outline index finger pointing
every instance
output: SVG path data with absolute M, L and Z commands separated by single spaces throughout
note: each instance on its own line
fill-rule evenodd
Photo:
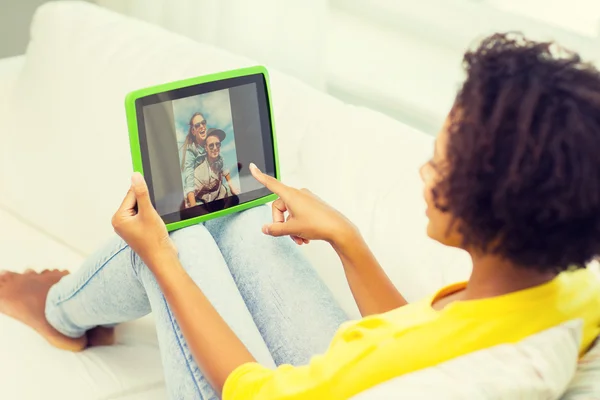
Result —
M 250 170 L 254 178 L 272 192 L 276 194 L 281 198 L 285 198 L 288 193 L 290 188 L 275 178 L 265 174 L 253 163 L 250 163 Z

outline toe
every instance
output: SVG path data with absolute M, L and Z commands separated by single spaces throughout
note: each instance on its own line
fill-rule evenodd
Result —
M 8 281 L 16 275 L 14 272 L 8 271 L 0 271 L 0 283 L 4 283 Z

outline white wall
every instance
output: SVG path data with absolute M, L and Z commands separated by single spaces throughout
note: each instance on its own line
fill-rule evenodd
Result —
M 34 11 L 48 0 L 0 0 L 0 58 L 18 55 L 24 53 L 29 39 L 29 28 Z

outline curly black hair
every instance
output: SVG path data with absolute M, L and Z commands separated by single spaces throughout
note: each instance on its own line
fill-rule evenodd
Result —
M 558 272 L 574 267 L 583 267 L 600 253 L 600 72 L 590 64 L 583 62 L 578 54 L 563 49 L 551 42 L 534 42 L 517 33 L 491 35 L 465 54 L 463 62 L 467 77 L 458 94 L 449 119 L 446 165 L 439 183 L 434 190 L 435 206 L 452 215 L 466 247 L 498 255 L 520 267 Z

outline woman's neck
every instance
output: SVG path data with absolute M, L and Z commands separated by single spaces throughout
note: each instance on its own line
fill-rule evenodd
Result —
M 462 300 L 471 300 L 492 297 L 530 288 L 546 283 L 553 279 L 557 274 L 553 272 L 542 272 L 534 269 L 515 266 L 514 264 L 495 256 L 476 256 L 472 255 L 473 265 L 473 270 L 466 288 L 463 293 Z

